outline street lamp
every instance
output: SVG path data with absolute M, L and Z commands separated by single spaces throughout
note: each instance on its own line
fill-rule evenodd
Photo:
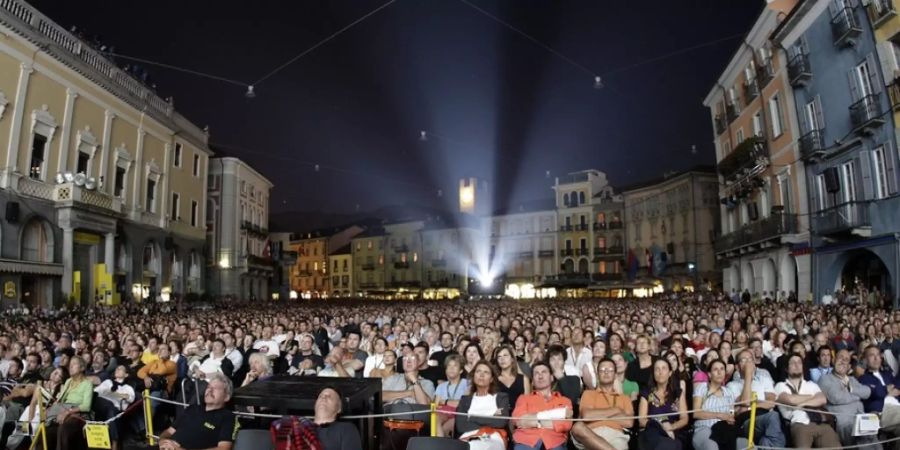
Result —
M 220 296 L 224 296 L 224 287 L 223 289 L 224 283 L 223 279 L 226 270 L 230 269 L 230 261 L 227 255 L 222 255 L 218 263 L 219 269 L 220 267 L 219 274 L 219 292 Z

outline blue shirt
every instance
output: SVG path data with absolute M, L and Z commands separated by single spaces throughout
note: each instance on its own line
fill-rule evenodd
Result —
M 868 370 L 858 378 L 859 382 L 867 386 L 871 389 L 871 394 L 868 399 L 862 401 L 866 413 L 875 412 L 882 412 L 885 397 L 887 396 L 887 385 L 894 385 L 895 381 L 893 375 L 888 371 L 878 371 L 883 381 L 883 383 L 872 371 Z
M 829 367 L 816 367 L 811 369 L 810 370 L 810 380 L 814 382 L 814 383 L 818 383 L 819 379 L 823 376 L 833 371 L 833 368 Z

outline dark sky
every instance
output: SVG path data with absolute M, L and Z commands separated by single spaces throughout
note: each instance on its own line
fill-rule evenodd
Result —
M 451 204 L 457 178 L 466 175 L 489 179 L 498 205 L 550 196 L 551 177 L 590 167 L 605 171 L 615 185 L 625 185 L 660 176 L 664 172 L 714 162 L 709 116 L 700 103 L 741 41 L 734 39 L 629 69 L 620 69 L 688 47 L 747 32 L 764 4 L 764 0 L 647 0 L 642 2 L 603 0 L 472 0 L 475 4 L 604 77 L 605 89 L 594 90 L 592 76 L 457 0 L 399 0 L 256 86 L 257 98 L 247 101 L 242 87 L 146 65 L 162 96 L 174 96 L 177 109 L 200 126 L 210 125 L 213 141 L 255 167 L 275 184 L 271 205 L 274 212 L 294 210 L 344 212 L 406 202 Z M 387 0 L 243 1 L 155 1 L 139 7 L 131 1 L 33 1 L 34 5 L 59 23 L 97 34 L 120 53 L 189 68 L 250 83 Z M 419 130 L 428 130 L 431 138 L 421 143 Z

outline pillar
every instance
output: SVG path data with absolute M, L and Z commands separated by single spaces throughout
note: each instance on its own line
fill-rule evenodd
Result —
M 104 261 L 108 273 L 115 273 L 115 233 L 111 232 L 105 235 L 105 254 Z
M 63 304 L 67 303 L 72 294 L 73 274 L 73 262 L 74 240 L 74 229 L 70 227 L 63 227 L 63 234 L 62 257 L 63 271 L 62 280 Z

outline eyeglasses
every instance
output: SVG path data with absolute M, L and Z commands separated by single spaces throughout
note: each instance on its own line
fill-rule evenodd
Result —
M 611 368 L 602 368 L 604 369 L 599 369 L 598 372 L 603 373 L 611 373 L 615 372 L 615 369 Z

